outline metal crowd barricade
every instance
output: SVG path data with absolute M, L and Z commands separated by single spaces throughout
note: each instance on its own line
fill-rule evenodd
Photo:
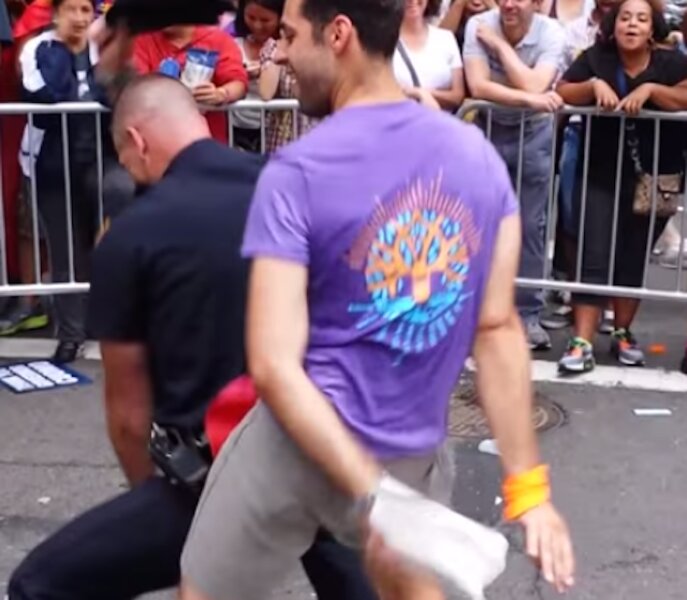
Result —
M 28 182 L 30 211 L 32 216 L 31 233 L 33 256 L 34 283 L 15 284 L 9 282 L 7 232 L 9 227 L 18 228 L 18 223 L 6 223 L 4 210 L 0 210 L 0 296 L 48 295 L 87 292 L 90 285 L 84 281 L 78 281 L 75 275 L 73 200 L 72 171 L 70 167 L 69 115 L 93 115 L 95 125 L 98 216 L 101 227 L 104 221 L 104 181 L 103 128 L 102 115 L 107 112 L 106 108 L 95 102 L 71 102 L 50 105 L 19 103 L 0 103 L 0 116 L 11 115 L 26 115 L 28 124 L 29 172 Z M 35 119 L 37 115 L 58 115 L 61 121 L 65 210 L 67 214 L 66 227 L 67 231 L 69 271 L 68 281 L 47 283 L 42 281 L 45 268 L 42 257 L 46 247 L 42 242 L 42 230 L 39 218 L 38 203 L 38 189 L 41 184 L 36 178 L 36 167 L 33 152 L 36 131 Z M 229 146 L 234 144 L 233 116 L 238 110 L 260 111 L 260 150 L 264 153 L 267 149 L 267 115 L 273 112 L 290 112 L 294 139 L 298 136 L 298 102 L 294 100 L 276 100 L 265 102 L 254 100 L 245 100 L 221 108 L 201 107 L 208 111 L 227 112 Z M 5 205 L 4 186 L 0 185 L 0 207 Z M 5 180 L 0 163 L 0 182 Z M 25 175 L 21 173 L 22 185 Z
M 621 120 L 618 148 L 613 226 L 611 232 L 611 247 L 608 281 L 602 285 L 583 282 L 582 271 L 584 252 L 589 162 L 591 119 L 586 119 L 586 130 L 582 169 L 583 173 L 579 238 L 574 277 L 569 281 L 560 281 L 553 278 L 553 248 L 556 241 L 557 201 L 560 181 L 557 175 L 557 166 L 553 160 L 548 185 L 545 262 L 540 278 L 518 278 L 518 285 L 524 287 L 627 297 L 687 301 L 687 283 L 683 277 L 682 246 L 679 250 L 674 285 L 666 285 L 664 281 L 650 284 L 651 243 L 647 244 L 643 286 L 635 288 L 613 285 L 618 227 L 621 175 L 622 171 L 625 115 L 617 113 L 602 113 L 593 108 L 565 107 L 558 112 L 558 117 L 565 115 L 597 116 Z M 97 103 L 65 103 L 50 105 L 8 103 L 0 105 L 0 115 L 27 115 L 29 125 L 34 125 L 36 115 L 60 115 L 63 138 L 64 199 L 67 216 L 67 237 L 69 241 L 69 279 L 64 282 L 45 283 L 41 281 L 43 268 L 40 224 L 38 217 L 38 185 L 34 160 L 29 159 L 30 171 L 29 182 L 33 254 L 34 282 L 30 284 L 11 284 L 8 277 L 7 250 L 7 227 L 16 225 L 6 223 L 4 210 L 0 212 L 0 296 L 41 295 L 85 292 L 89 287 L 87 282 L 76 280 L 74 265 L 74 230 L 72 214 L 72 188 L 69 149 L 69 115 L 92 114 L 95 122 L 98 211 L 100 222 L 103 223 L 103 185 L 104 171 L 102 114 L 107 110 Z M 292 116 L 293 138 L 299 137 L 297 100 L 277 100 L 268 102 L 245 100 L 227 107 L 206 109 L 228 112 L 228 144 L 234 145 L 233 115 L 240 110 L 260 111 L 260 148 L 263 153 L 267 150 L 267 131 L 268 115 L 275 111 L 289 111 Z M 515 111 L 519 110 L 481 101 L 468 101 L 457 114 L 463 119 L 473 111 L 480 111 L 486 136 L 491 138 L 493 130 L 493 114 L 498 111 Z M 687 113 L 643 112 L 636 118 L 654 120 L 654 153 L 653 176 L 657 174 L 660 145 L 660 124 L 664 121 L 687 121 Z M 526 119 L 532 114 L 525 110 L 520 110 L 517 170 L 514 185 L 517 195 L 521 195 L 525 147 Z M 649 225 L 649 241 L 653 238 L 656 225 L 657 190 L 655 185 L 652 191 L 653 208 Z M 556 156 L 559 132 L 554 126 L 551 147 L 552 156 Z M 679 215 L 684 215 L 687 198 L 683 192 Z M 685 219 L 681 218 L 680 237 L 685 239 Z M 0 203 L 4 204 L 3 189 L 0 185 Z
M 652 210 L 649 216 L 649 229 L 645 256 L 643 281 L 641 287 L 629 287 L 614 285 L 623 163 L 625 156 L 625 123 L 628 118 L 624 113 L 599 111 L 595 108 L 565 106 L 549 118 L 558 119 L 564 116 L 580 115 L 584 125 L 584 147 L 581 153 L 582 167 L 582 185 L 574 276 L 568 281 L 555 280 L 553 276 L 554 247 L 556 243 L 558 195 L 560 184 L 556 154 L 561 129 L 554 124 L 551 145 L 552 160 L 548 189 L 544 266 L 540 278 L 518 278 L 517 282 L 520 287 L 555 290 L 607 296 L 680 301 L 687 302 L 687 282 L 684 277 L 683 256 L 686 224 L 684 216 L 687 199 L 687 186 L 683 186 L 677 216 L 680 220 L 680 240 L 675 277 L 660 276 L 652 265 L 653 239 L 657 224 L 657 191 L 656 178 L 659 166 L 661 122 L 687 122 L 687 112 L 672 112 L 642 111 L 634 118 L 654 121 L 654 134 L 652 175 L 654 182 L 651 193 Z M 583 280 L 584 247 L 588 240 L 585 230 L 588 197 L 590 142 L 593 124 L 591 116 L 620 120 L 617 149 L 613 214 L 608 276 L 605 284 L 588 283 Z M 501 106 L 487 101 L 468 101 L 462 106 L 457 115 L 461 119 L 472 121 L 479 115 L 479 124 L 483 129 L 487 138 L 492 139 L 494 124 L 494 114 L 501 111 L 520 112 L 517 170 L 513 185 L 519 199 L 522 188 L 526 122 L 534 113 L 528 110 Z

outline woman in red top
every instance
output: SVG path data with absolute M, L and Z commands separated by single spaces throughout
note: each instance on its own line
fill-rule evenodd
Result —
M 218 58 L 211 80 L 193 88 L 193 95 L 199 103 L 216 106 L 226 105 L 241 99 L 246 95 L 248 79 L 243 63 L 241 52 L 235 41 L 227 34 L 216 27 L 204 26 L 182 26 L 170 26 L 160 31 L 138 36 L 134 48 L 134 67 L 141 73 L 159 72 L 163 62 L 169 59 L 176 61 L 180 72 L 184 72 L 188 51 L 192 49 L 218 52 Z M 228 124 L 226 114 L 222 112 L 208 112 L 206 116 L 213 138 L 224 143 L 228 143 Z

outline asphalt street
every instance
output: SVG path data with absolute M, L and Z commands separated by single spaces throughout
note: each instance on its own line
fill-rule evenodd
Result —
M 687 522 L 684 518 L 684 498 L 687 493 L 687 466 L 683 455 L 687 441 L 687 412 L 682 395 L 545 383 L 537 385 L 539 396 L 560 404 L 567 413 L 567 423 L 541 434 L 543 452 L 553 469 L 555 500 L 572 523 L 579 561 L 578 587 L 568 597 L 575 600 L 600 599 L 609 600 L 684 599 L 687 579 L 684 563 L 687 553 Z M 97 362 L 81 362 L 77 368 L 94 378 L 94 385 L 22 396 L 0 391 L 0 588 L 5 584 L 12 568 L 33 545 L 75 514 L 121 491 L 124 484 L 106 440 L 100 397 L 100 368 Z M 492 524 L 499 514 L 494 500 L 498 487 L 498 467 L 495 457 L 478 452 L 472 440 L 456 437 L 452 443 L 456 460 L 455 505 L 464 513 Z M 535 571 L 521 555 L 514 543 L 507 571 L 489 593 L 490 600 L 547 599 L 556 596 L 537 581 Z M 298 571 L 273 597 L 303 600 L 312 596 Z M 633 408 L 670 408 L 672 416 L 640 417 L 633 415 Z
M 556 409 L 543 412 L 543 421 L 553 420 L 555 426 L 540 434 L 543 456 L 552 465 L 555 501 L 568 518 L 573 532 L 579 565 L 577 587 L 567 596 L 572 600 L 684 600 L 687 596 L 687 521 L 684 517 L 684 499 L 687 495 L 687 405 L 687 375 L 682 393 L 662 393 L 645 384 L 641 390 L 617 386 L 542 381 L 535 386 L 540 403 Z M 92 384 L 51 392 L 17 395 L 0 388 L 0 598 L 11 571 L 31 547 L 76 514 L 124 490 L 124 482 L 108 444 L 101 405 L 101 369 L 98 361 L 80 361 L 75 368 L 93 379 Z M 488 524 L 498 526 L 500 510 L 495 501 L 500 486 L 498 458 L 478 451 L 477 442 L 488 436 L 477 406 L 459 401 L 453 410 L 450 444 L 455 473 L 453 504 L 459 511 Z M 687 335 L 684 305 L 662 302 L 644 302 L 634 330 L 643 343 L 662 349 L 648 355 L 647 382 L 656 381 L 679 364 Z M 510 531 L 512 542 L 507 571 L 488 592 L 488 600 L 548 600 L 558 596 L 543 583 L 521 552 L 517 532 Z M 314 595 L 297 568 L 270 600 L 310 600 Z M 556 361 L 562 350 L 567 332 L 555 333 L 553 350 L 534 357 L 541 361 Z M 633 408 L 662 408 L 671 410 L 670 416 L 635 416 Z M 607 340 L 599 338 L 597 358 L 601 364 L 614 364 L 604 351 Z M 154 600 L 172 600 L 173 592 L 154 595 Z M 654 269 L 652 275 L 660 281 L 671 274 Z M 679 387 L 684 376 L 677 374 Z

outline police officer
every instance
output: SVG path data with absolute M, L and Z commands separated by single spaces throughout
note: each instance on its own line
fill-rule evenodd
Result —
M 203 426 L 209 404 L 224 384 L 245 373 L 244 320 L 247 268 L 239 253 L 247 211 L 263 159 L 228 149 L 211 140 L 207 125 L 190 94 L 182 84 L 160 75 L 150 75 L 131 81 L 120 95 L 113 118 L 113 135 L 121 163 L 143 189 L 135 202 L 110 228 L 95 251 L 89 313 L 90 333 L 100 341 L 105 375 L 105 405 L 109 438 L 131 490 L 75 519 L 30 553 L 14 573 L 8 588 L 9 600 L 122 600 L 178 585 L 180 556 L 210 459 Z M 323 532 L 302 561 L 322 600 L 346 598 L 361 600 L 374 598 L 355 556 Z

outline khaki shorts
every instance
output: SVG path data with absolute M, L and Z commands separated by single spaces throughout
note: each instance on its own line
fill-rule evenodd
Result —
M 311 545 L 319 527 L 325 527 L 344 543 L 355 544 L 358 540 L 358 525 L 355 521 L 350 499 L 340 493 L 288 438 L 264 404 L 259 403 L 244 420 L 225 444 L 210 472 L 182 557 L 182 573 L 188 583 L 212 600 L 264 600 L 296 566 L 299 559 Z M 414 488 L 437 497 L 436 490 L 446 491 L 446 474 L 435 468 L 437 454 L 401 459 L 384 465 L 391 474 Z

